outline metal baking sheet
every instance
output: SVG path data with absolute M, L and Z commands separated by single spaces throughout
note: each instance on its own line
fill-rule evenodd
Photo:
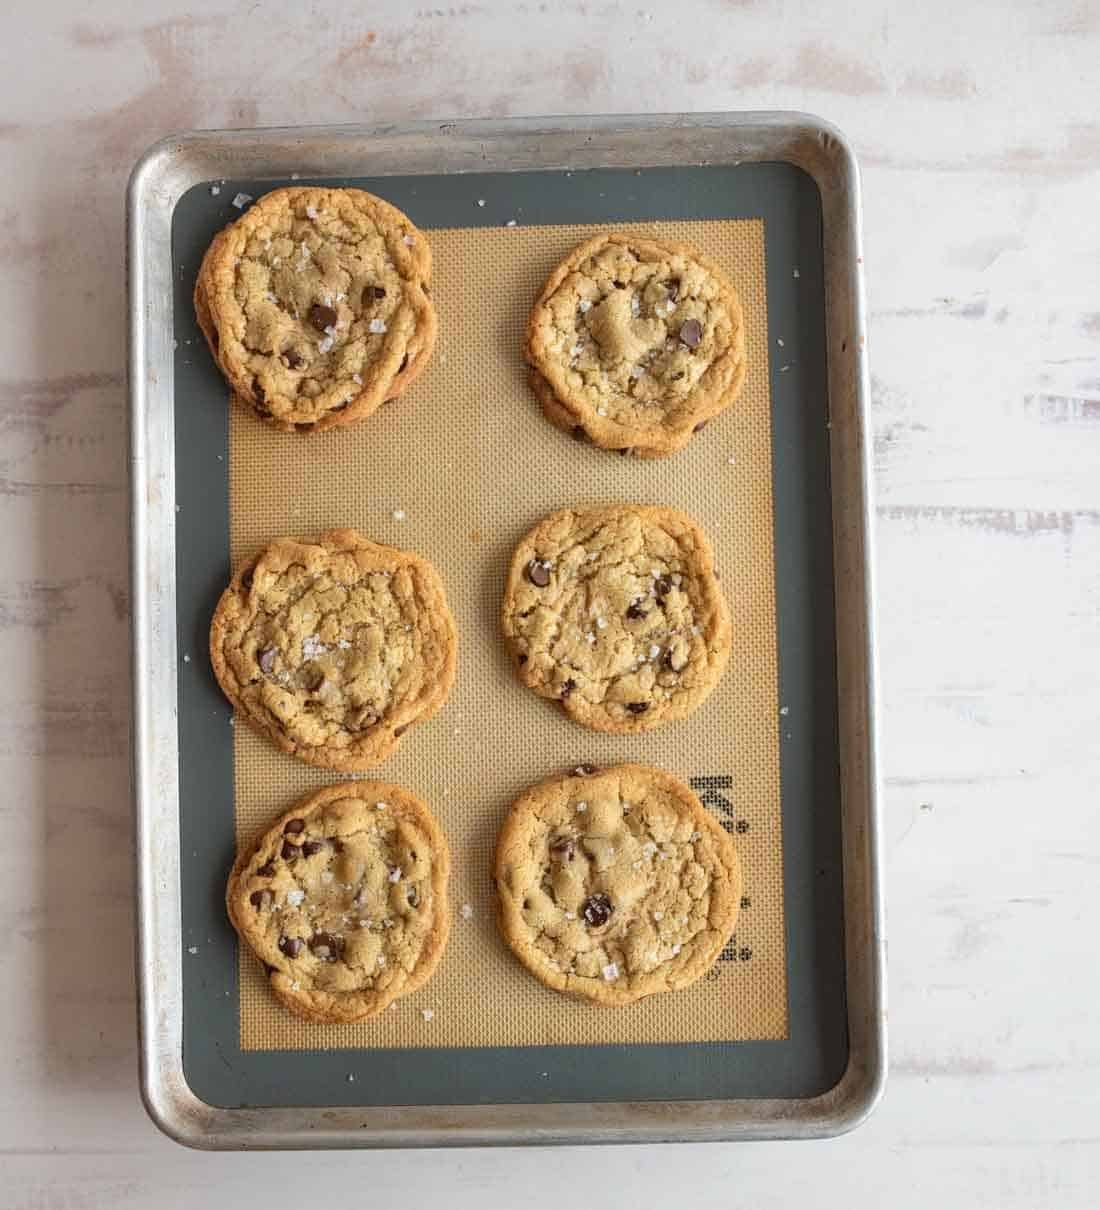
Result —
M 202 1146 L 347 1146 L 819 1136 L 851 1128 L 874 1106 L 885 1076 L 881 913 L 877 856 L 873 646 L 858 184 L 852 153 L 833 129 L 800 115 L 751 115 L 434 124 L 373 131 L 356 128 L 190 134 L 158 143 L 135 168 L 129 192 L 136 795 L 143 1092 L 154 1121 L 179 1140 Z M 505 195 L 527 223 L 765 217 L 768 309 L 800 334 L 801 373 L 771 380 L 781 700 L 811 702 L 815 726 L 783 749 L 782 778 L 790 1033 L 785 1042 L 358 1052 L 361 1080 L 347 1083 L 348 1052 L 241 1052 L 237 1034 L 235 951 L 217 893 L 233 845 L 232 767 L 222 702 L 209 678 L 180 678 L 180 652 L 204 650 L 209 611 L 228 573 L 228 480 L 209 468 L 227 465 L 224 390 L 210 391 L 211 368 L 173 352 L 193 335 L 190 293 L 198 257 L 227 216 L 206 185 L 253 195 L 293 179 L 362 186 L 392 199 L 422 227 L 500 225 L 475 199 Z M 205 944 L 203 964 L 186 960 L 195 937 Z

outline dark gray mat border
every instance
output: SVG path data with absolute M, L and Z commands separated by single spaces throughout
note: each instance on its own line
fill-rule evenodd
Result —
M 316 183 L 356 185 L 385 195 L 422 227 L 494 227 L 512 219 L 524 224 L 607 223 L 666 219 L 765 218 L 771 369 L 780 699 L 789 711 L 780 718 L 790 1034 L 786 1042 L 464 1049 L 243 1052 L 239 1049 L 236 940 L 224 916 L 224 879 L 233 851 L 231 715 L 211 676 L 205 653 L 208 618 L 228 575 L 228 429 L 224 389 L 195 325 L 190 297 L 199 260 L 214 232 L 238 214 L 231 201 L 237 192 L 255 195 L 290 181 L 224 181 L 217 196 L 204 183 L 184 194 L 173 215 L 177 525 L 177 597 L 183 954 L 184 1073 L 196 1096 L 217 1106 L 391 1105 L 676 1100 L 814 1096 L 836 1085 L 847 1064 L 832 538 L 828 457 L 821 206 L 814 182 L 796 167 L 777 164 L 340 179 Z

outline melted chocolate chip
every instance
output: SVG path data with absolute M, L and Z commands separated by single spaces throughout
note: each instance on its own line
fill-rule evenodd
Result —
M 605 893 L 596 892 L 587 899 L 582 906 L 581 913 L 585 921 L 589 926 L 597 928 L 607 924 L 613 913 L 614 909 L 610 899 Z
M 518 662 L 521 666 L 525 665 L 528 661 L 528 655 L 525 653 L 520 653 L 517 658 Z
M 299 848 L 288 840 L 283 843 L 281 850 L 281 855 L 283 859 L 289 861 L 296 860 L 300 852 Z
M 297 369 L 305 364 L 305 359 L 300 352 L 292 347 L 285 349 L 282 355 L 287 367 L 291 369 Z
M 575 679 L 569 678 L 561 685 L 560 696 L 561 700 L 565 700 L 569 697 L 576 687 Z
M 305 688 L 309 692 L 317 692 L 325 682 L 325 672 L 319 667 L 315 665 L 305 669 L 303 675 Z
M 702 420 L 695 425 L 693 431 L 694 433 L 698 433 L 702 431 L 706 426 L 708 422 L 707 420 Z
M 292 959 L 297 958 L 301 952 L 303 945 L 302 939 L 283 936 L 279 938 L 278 947 L 283 954 Z
M 545 562 L 533 558 L 528 564 L 526 570 L 527 579 L 535 586 L 541 588 L 546 587 L 550 582 L 551 577 L 549 568 Z
M 277 652 L 275 648 L 266 648 L 259 654 L 258 661 L 261 671 L 268 675 L 272 673 Z
M 410 887 L 407 892 L 407 901 L 410 907 L 417 907 L 419 903 L 419 896 L 415 887 Z
M 275 867 L 273 862 L 267 862 L 256 871 L 257 875 L 263 877 L 273 877 L 275 873 Z
M 631 714 L 640 715 L 646 712 L 649 708 L 649 702 L 631 702 L 626 704 L 626 708 Z
M 577 425 L 571 429 L 571 436 L 578 441 L 585 441 L 587 434 L 583 426 Z
M 615 279 L 612 284 L 617 289 L 625 289 L 625 284 L 621 280 Z
M 593 775 L 599 771 L 597 765 L 586 762 L 580 764 L 575 767 L 574 772 L 579 776 L 585 777 Z
M 378 720 L 377 716 L 373 710 L 367 706 L 361 706 L 351 711 L 346 717 L 345 728 L 352 732 L 362 731 L 374 725 Z
M 264 389 L 258 378 L 254 378 L 251 386 L 254 403 L 258 406 L 265 403 L 266 398 L 266 394 Z
M 362 304 L 365 308 L 372 303 L 386 297 L 386 291 L 385 287 L 378 285 L 370 285 L 364 288 L 362 299 Z
M 308 317 L 310 322 L 319 332 L 324 332 L 326 328 L 334 327 L 338 318 L 338 314 L 334 308 L 316 302 L 309 308 Z
M 241 586 L 247 590 L 251 588 L 253 583 L 254 575 L 255 570 L 258 564 L 257 560 L 243 570 L 241 574 Z
M 338 854 L 343 852 L 345 847 L 343 841 L 337 837 L 327 837 L 326 840 L 329 845 L 333 848 L 334 852 Z
M 304 843 L 301 848 L 303 856 L 307 857 L 312 856 L 322 851 L 325 846 L 321 841 L 312 840 Z
M 670 375 L 670 381 L 677 381 L 683 378 L 685 375 L 684 371 L 676 371 Z
M 563 836 L 555 839 L 549 846 L 550 853 L 560 862 L 571 862 L 575 856 L 576 847 L 573 838 L 567 836 Z
M 662 600 L 673 589 L 673 582 L 667 574 L 663 574 L 654 581 L 654 590 L 659 600 Z
M 672 279 L 665 283 L 666 287 L 668 300 L 674 302 L 678 300 L 681 283 L 679 279 Z
M 395 738 L 399 738 L 409 729 L 407 724 L 395 728 L 393 734 Z
M 344 947 L 344 939 L 335 935 L 324 932 L 317 932 L 308 943 L 310 948 L 314 955 L 324 961 L 334 963 L 341 957 Z
M 259 910 L 270 907 L 273 900 L 273 896 L 271 890 L 263 890 L 254 891 L 250 896 L 250 903 Z
M 623 447 L 618 450 L 619 455 L 624 457 L 629 456 L 633 453 L 633 447 Z
M 409 358 L 407 353 L 403 358 L 401 363 L 399 367 L 399 373 L 404 371 L 407 367 L 409 363 Z
M 699 320 L 693 318 L 685 321 L 681 326 L 679 334 L 680 341 L 690 349 L 695 349 L 701 343 L 703 332 L 702 325 Z
M 648 616 L 648 611 L 641 607 L 640 599 L 635 599 L 626 610 L 625 615 L 628 619 L 635 620 L 643 619 Z
M 305 423 L 297 423 L 293 426 L 297 432 L 302 433 L 311 432 L 315 428 L 315 424 L 311 422 Z
M 296 835 L 302 832 L 305 827 L 305 821 L 300 818 L 292 818 L 285 824 L 283 832 L 284 835 Z

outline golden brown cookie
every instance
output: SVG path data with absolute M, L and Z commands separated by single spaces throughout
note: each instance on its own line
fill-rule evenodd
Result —
M 446 840 L 426 805 L 404 788 L 388 783 L 363 781 L 333 785 L 305 797 L 263 834 L 253 848 L 239 855 L 227 885 L 226 904 L 232 925 L 267 968 L 273 992 L 296 1015 L 310 1021 L 338 1023 L 360 1021 L 376 1015 L 398 997 L 416 990 L 430 978 L 445 948 L 449 929 L 447 890 L 449 855 Z
M 546 517 L 523 538 L 513 555 L 502 606 L 502 627 L 521 680 L 542 696 L 560 701 L 568 716 L 595 730 L 636 733 L 688 715 L 710 694 L 726 667 L 732 642 L 728 609 L 716 576 L 710 544 L 698 526 L 685 514 L 663 506 L 613 505 L 590 510 L 565 510 Z
M 262 196 L 235 222 L 216 236 L 201 265 L 193 295 L 197 319 L 216 361 L 237 395 L 268 422 L 285 431 L 316 432 L 364 418 L 401 393 L 427 365 L 436 338 L 436 316 L 430 300 L 431 254 L 427 239 L 399 209 L 363 190 L 311 187 L 282 188 Z
M 650 766 L 627 764 L 586 775 L 555 776 L 531 787 L 515 801 L 498 837 L 494 868 L 498 899 L 498 924 L 506 941 L 526 967 L 548 987 L 608 1006 L 626 1005 L 651 994 L 685 988 L 705 974 L 715 962 L 736 926 L 741 894 L 740 864 L 732 840 L 691 790 L 672 775 Z
M 365 770 L 383 761 L 411 725 L 433 716 L 445 701 L 455 677 L 457 637 L 440 578 L 430 563 L 415 554 L 369 541 L 353 529 L 325 532 L 314 542 L 282 537 L 238 571 L 220 599 L 211 624 L 210 655 L 217 681 L 236 709 L 283 750 L 313 765 L 345 771 Z
M 655 241 L 611 231 L 582 243 L 551 273 L 529 316 L 526 349 L 531 384 L 547 415 L 560 428 L 579 429 L 598 446 L 655 458 L 681 449 L 704 424 L 729 406 L 740 391 L 746 368 L 743 314 L 737 292 L 715 263 L 688 244 Z

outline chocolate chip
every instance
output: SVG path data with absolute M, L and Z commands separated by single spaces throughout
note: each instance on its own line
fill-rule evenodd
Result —
M 574 771 L 576 775 L 584 777 L 593 775 L 599 771 L 597 765 L 588 762 L 579 764 L 575 767 Z
M 250 903 L 259 910 L 270 907 L 273 900 L 273 896 L 271 890 L 264 890 L 254 891 L 250 896 Z
M 675 672 L 681 671 L 688 664 L 688 656 L 685 650 L 671 648 L 665 652 L 663 662 L 666 667 Z
M 296 859 L 299 855 L 300 849 L 288 840 L 283 843 L 281 850 L 281 855 L 283 859 L 288 861 Z
M 694 426 L 693 432 L 698 433 L 702 431 L 706 426 L 708 422 L 707 420 L 702 420 Z
M 313 665 L 306 668 L 303 672 L 304 682 L 304 686 L 308 692 L 317 692 L 325 682 L 325 673 L 320 667 Z
M 615 279 L 612 284 L 617 289 L 621 289 L 625 288 L 625 284 L 621 280 Z
M 561 862 L 571 862 L 575 856 L 575 843 L 572 837 L 563 836 L 555 839 L 549 846 L 549 852 Z
M 541 588 L 546 587 L 550 582 L 551 578 L 548 563 L 533 558 L 527 565 L 526 574 L 529 581 L 535 586 Z
M 298 350 L 292 347 L 285 350 L 282 355 L 289 369 L 297 369 L 305 364 L 305 359 Z
M 419 903 L 419 896 L 415 887 L 410 887 L 407 892 L 407 901 L 410 907 L 417 907 Z
M 312 856 L 322 851 L 325 846 L 321 841 L 312 840 L 304 843 L 301 848 L 302 854 L 306 857 Z
M 663 599 L 672 590 L 673 584 L 671 579 L 667 574 L 663 574 L 654 581 L 654 590 L 658 599 Z
M 608 923 L 613 913 L 614 909 L 610 899 L 605 893 L 597 892 L 590 896 L 582 905 L 581 913 L 585 921 L 589 926 L 598 928 Z
M 631 714 L 640 715 L 646 712 L 649 708 L 649 702 L 631 702 L 626 704 L 626 708 Z
M 681 283 L 679 279 L 672 279 L 665 283 L 666 287 L 668 300 L 674 302 L 678 300 Z
M 699 320 L 693 318 L 685 321 L 681 326 L 679 334 L 680 341 L 690 349 L 694 349 L 701 343 L 703 332 L 702 325 Z
M 675 381 L 682 379 L 685 375 L 684 371 L 676 371 L 670 375 L 670 380 Z
M 283 936 L 279 938 L 278 947 L 283 954 L 292 959 L 297 958 L 301 952 L 303 945 L 302 939 Z
M 338 318 L 338 314 L 334 308 L 316 302 L 310 308 L 308 315 L 310 323 L 319 331 L 323 333 L 326 328 L 334 327 Z
M 315 956 L 327 962 L 334 963 L 341 957 L 344 947 L 344 939 L 335 935 L 324 932 L 314 933 L 308 944 Z
M 385 287 L 378 285 L 370 285 L 364 288 L 362 299 L 362 304 L 365 308 L 372 303 L 386 297 L 386 291 Z
M 258 378 L 254 378 L 252 382 L 252 391 L 253 399 L 256 405 L 263 405 L 266 399 L 266 394 L 264 389 Z
M 361 706 L 349 712 L 346 718 L 345 729 L 354 732 L 362 731 L 373 725 L 378 721 L 378 717 L 369 706 Z
M 297 432 L 302 433 L 311 432 L 315 428 L 315 424 L 311 422 L 307 422 L 305 423 L 297 423 L 293 426 Z
M 338 854 L 343 852 L 345 847 L 343 841 L 337 837 L 327 837 L 326 840 L 329 845 L 333 848 L 334 852 Z
M 409 358 L 407 353 L 403 358 L 401 363 L 399 367 L 399 373 L 404 371 L 407 367 L 409 363 Z
M 577 425 L 571 429 L 571 436 L 578 441 L 585 441 L 587 434 L 583 426 Z
M 273 877 L 275 873 L 275 868 L 273 862 L 267 862 L 256 871 L 257 875 L 263 877 Z
M 423 292 L 426 296 L 430 296 L 431 294 L 430 284 L 426 282 L 422 285 Z
M 633 452 L 633 447 L 623 447 L 618 450 L 620 456 L 630 456 Z
M 393 734 L 395 738 L 399 738 L 409 729 L 407 724 L 395 728 Z
M 244 589 L 251 589 L 253 582 L 255 570 L 258 564 L 258 560 L 256 560 L 241 572 L 241 584 Z
M 293 818 L 286 823 L 283 830 L 283 835 L 296 835 L 302 832 L 305 827 L 305 823 L 303 819 L 299 818 Z
M 561 685 L 560 696 L 561 700 L 565 700 L 569 697 L 576 687 L 575 679 L 569 678 Z
M 635 599 L 627 609 L 625 615 L 628 619 L 635 620 L 643 619 L 648 616 L 648 611 L 642 608 L 640 603 L 640 599 Z
M 265 649 L 260 653 L 258 661 L 261 669 L 265 674 L 271 674 L 274 668 L 275 658 L 278 651 L 274 648 L 269 647 Z
M 517 658 L 518 662 L 521 666 L 525 665 L 528 661 L 528 655 L 525 653 L 520 653 Z

